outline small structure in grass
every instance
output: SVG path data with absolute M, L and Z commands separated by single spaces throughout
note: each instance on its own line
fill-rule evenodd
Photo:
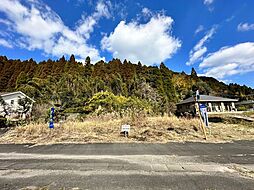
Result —
M 126 124 L 121 126 L 121 130 L 120 134 L 122 134 L 126 137 L 130 136 L 129 135 L 130 127 L 131 126 Z

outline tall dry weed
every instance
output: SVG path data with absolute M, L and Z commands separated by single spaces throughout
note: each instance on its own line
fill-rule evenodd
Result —
M 50 143 L 73 143 L 114 142 L 148 142 L 165 143 L 171 141 L 203 141 L 204 135 L 200 128 L 200 121 L 197 119 L 178 118 L 174 116 L 164 116 L 150 117 L 142 116 L 134 118 L 125 116 L 121 118 L 117 117 L 113 117 L 109 114 L 102 116 L 91 116 L 82 121 L 67 121 L 63 123 L 56 123 L 54 129 L 49 129 L 47 124 L 35 123 L 23 126 L 16 127 L 8 132 L 0 138 L 0 143 L 43 143 L 41 144 Z M 249 127 L 250 128 L 240 125 L 238 126 L 234 124 L 225 124 L 222 123 L 218 124 L 212 124 L 212 133 L 208 137 L 208 142 L 215 141 L 241 139 L 251 139 L 254 135 L 254 129 Z M 120 129 L 122 124 L 129 124 L 131 127 L 128 139 L 120 135 Z

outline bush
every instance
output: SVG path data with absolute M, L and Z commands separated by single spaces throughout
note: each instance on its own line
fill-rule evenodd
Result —
M 239 111 L 247 111 L 247 108 L 245 106 L 241 106 L 236 109 Z
M 64 113 L 81 113 L 81 114 L 85 112 L 83 107 L 77 107 L 73 108 L 66 108 L 64 111 Z
M 124 113 L 129 112 L 136 112 L 143 111 L 148 112 L 151 110 L 151 106 L 146 101 L 142 100 L 139 99 L 135 97 L 131 97 L 117 96 L 110 92 L 99 92 L 94 95 L 86 104 L 84 108 L 84 112 L 86 113 L 90 113 L 94 112 L 98 115 L 109 112 L 117 112 L 121 117 Z
M 51 106 L 50 104 L 35 104 L 32 109 L 32 120 L 34 121 L 43 122 L 47 121 L 45 122 L 49 121 L 49 110 Z
M 0 128 L 3 127 L 7 127 L 7 119 L 1 116 L 0 117 Z

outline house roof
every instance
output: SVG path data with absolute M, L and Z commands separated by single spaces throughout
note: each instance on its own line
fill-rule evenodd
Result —
M 239 100 L 236 99 L 232 99 L 220 97 L 205 95 L 200 95 L 200 98 L 198 102 L 235 102 Z M 191 103 L 195 102 L 194 97 L 189 97 L 191 98 L 188 98 L 176 104 L 179 105 L 184 104 Z
M 34 100 L 22 92 L 21 91 L 18 91 L 14 92 L 0 92 L 0 96 L 3 96 L 1 97 L 6 96 L 17 94 L 21 94 L 26 97 L 30 99 L 31 101 L 35 102 L 35 100 Z
M 234 105 L 249 105 L 254 104 L 254 101 L 252 100 L 248 100 L 246 101 L 238 102 Z

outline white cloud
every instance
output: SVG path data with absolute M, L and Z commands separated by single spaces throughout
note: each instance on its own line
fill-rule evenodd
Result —
M 204 30 L 204 26 L 203 25 L 199 25 L 197 29 L 195 30 L 195 34 L 196 34 Z
M 146 7 L 142 8 L 142 11 L 141 11 L 144 16 L 147 17 L 151 17 L 153 14 L 151 10 Z
M 209 76 L 216 77 L 214 78 L 222 79 L 228 76 L 250 72 L 254 72 L 254 43 L 252 42 L 248 42 L 244 43 L 241 43 L 231 47 L 224 47 L 222 48 L 218 51 L 208 55 L 201 63 L 199 66 L 204 71 L 204 75 Z
M 7 21 L 9 20 L 3 19 L 0 18 L 0 23 L 1 23 L 8 26 L 11 25 L 11 22 Z
M 207 48 L 204 45 L 204 43 L 208 41 L 213 36 L 215 32 L 217 27 L 215 26 L 211 28 L 206 34 L 194 47 L 190 52 L 189 55 L 189 59 L 187 63 L 185 64 L 187 65 L 191 65 L 198 61 L 202 60 L 203 59 L 203 55 L 207 52 Z
M 200 41 L 195 45 L 194 50 L 196 51 L 202 47 L 206 41 L 210 39 L 214 34 L 216 30 L 216 26 L 214 27 L 212 27 Z
M 110 1 L 104 1 L 106 2 L 99 1 L 96 6 L 96 10 L 91 16 L 85 17 L 83 16 L 81 20 L 79 21 L 79 25 L 77 28 L 77 32 L 85 38 L 88 39 L 90 38 L 90 34 L 93 32 L 94 28 L 94 27 L 97 23 L 100 18 L 103 17 L 110 18 L 111 16 L 110 11 L 109 13 L 109 8 L 112 7 Z
M 212 5 L 214 1 L 215 0 L 204 0 L 203 2 L 206 7 L 207 7 L 210 12 L 211 12 L 215 9 L 214 8 Z
M 212 4 L 214 0 L 204 0 L 203 4 L 204 3 L 206 5 L 211 5 Z
M 227 22 L 228 22 L 232 21 L 235 17 L 233 14 L 232 16 L 227 18 L 226 21 Z
M 1 39 L 0 37 L 0 46 L 3 46 L 8 48 L 12 48 L 13 47 L 12 44 L 4 39 Z
M 102 49 L 108 50 L 113 53 L 113 56 L 122 59 L 126 58 L 133 62 L 137 62 L 140 61 L 144 64 L 148 65 L 157 64 L 171 57 L 181 46 L 181 41 L 172 36 L 171 32 L 173 20 L 172 18 L 164 15 L 156 15 L 151 18 L 150 21 L 145 24 L 141 24 L 134 22 L 126 23 L 125 21 L 121 21 L 114 30 L 109 36 L 104 36 L 101 42 Z
M 108 0 L 104 2 L 100 1 L 97 3 L 95 11 L 91 16 L 84 17 L 79 21 L 75 30 L 71 29 L 64 24 L 60 17 L 45 4 L 38 0 L 1 0 L 0 8 L 0 12 L 5 13 L 8 23 L 10 22 L 12 26 L 12 32 L 19 35 L 16 40 L 16 44 L 23 48 L 30 50 L 39 49 L 50 55 L 57 56 L 75 54 L 78 59 L 84 60 L 86 56 L 90 56 L 92 61 L 96 61 L 102 59 L 99 54 L 99 51 L 95 48 L 87 43 L 87 41 L 90 37 L 90 33 L 93 32 L 95 26 L 98 22 L 100 18 L 104 17 L 109 18 L 110 16 L 110 10 L 109 12 L 110 4 Z
M 86 38 L 88 38 L 90 37 L 90 33 L 92 33 L 94 29 L 94 27 L 97 23 L 100 18 L 103 17 L 110 18 L 111 16 L 110 12 L 109 11 L 109 7 L 110 9 L 111 5 L 110 1 L 106 1 L 104 4 L 102 1 L 99 1 L 96 6 L 96 10 L 92 15 L 88 17 L 84 17 L 84 15 L 80 21 L 79 20 L 79 25 L 77 28 L 78 33 L 82 35 Z
M 110 18 L 111 16 L 109 9 L 113 8 L 112 7 L 112 5 L 110 1 L 99 1 L 96 6 L 96 11 L 93 15 L 93 17 L 98 18 L 103 17 Z
M 195 63 L 197 61 L 201 59 L 203 55 L 207 52 L 207 48 L 205 47 L 203 47 L 201 48 L 196 51 L 190 53 L 189 60 L 186 64 L 187 65 L 191 65 Z
M 242 31 L 241 32 L 247 31 L 254 30 L 254 24 L 244 23 L 240 23 L 237 27 L 238 31 Z

